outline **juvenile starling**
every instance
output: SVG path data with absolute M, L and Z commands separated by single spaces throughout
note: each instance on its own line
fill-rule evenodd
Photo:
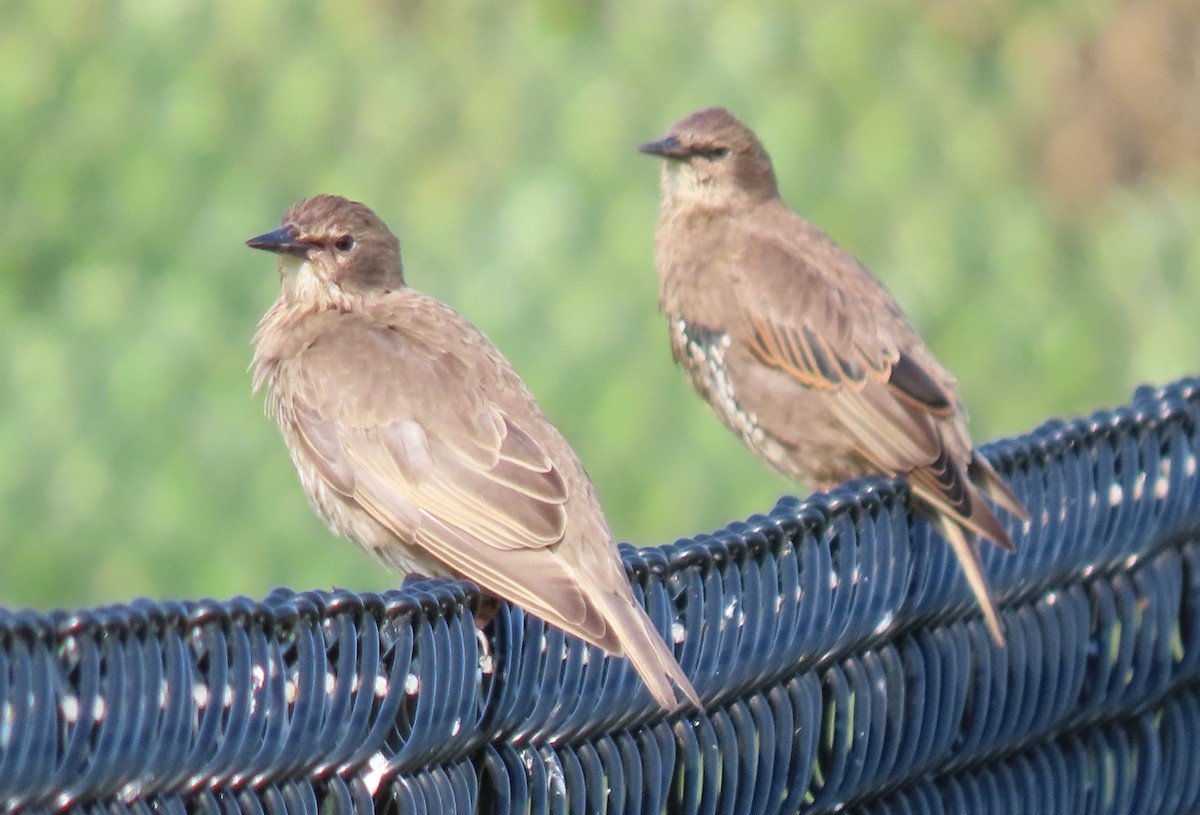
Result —
M 632 592 L 594 488 L 573 450 L 546 417 L 509 363 L 482 333 L 442 302 L 413 290 L 405 283 L 398 240 L 368 207 L 339 197 L 324 195 L 299 203 L 284 214 L 279 228 L 247 241 L 248 246 L 278 254 L 282 294 L 258 325 L 253 363 L 254 389 L 267 388 L 267 410 L 278 422 L 311 505 L 330 528 L 401 572 L 463 578 L 611 654 L 627 656 L 659 704 L 669 711 L 677 708 L 672 683 L 698 708 L 697 694 Z
M 642 152 L 663 157 L 662 198 L 655 242 L 661 308 L 668 320 L 674 357 L 718 416 L 753 451 L 781 473 L 825 490 L 847 479 L 874 474 L 907 476 L 919 511 L 932 520 L 955 551 L 996 641 L 1003 643 L 1001 627 L 982 572 L 974 536 L 979 535 L 1010 551 L 1014 544 L 980 492 L 1026 521 L 1027 511 L 988 462 L 974 451 L 952 377 L 936 360 L 881 282 L 823 232 L 789 209 L 780 198 L 770 158 L 753 132 L 722 108 L 698 111 L 673 124 L 664 139 L 640 146 Z

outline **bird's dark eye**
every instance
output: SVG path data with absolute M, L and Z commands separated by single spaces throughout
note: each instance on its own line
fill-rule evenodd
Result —
M 730 152 L 729 148 L 723 147 L 710 147 L 695 151 L 699 155 L 710 160 L 718 160 L 727 156 Z
M 354 247 L 355 243 L 354 238 L 349 235 L 344 235 L 338 238 L 337 238 L 333 245 L 336 250 L 340 252 L 348 252 Z

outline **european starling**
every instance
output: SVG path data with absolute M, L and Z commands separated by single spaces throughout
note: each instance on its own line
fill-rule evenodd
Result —
M 783 474 L 825 490 L 847 479 L 875 474 L 907 476 L 917 510 L 931 519 L 954 549 L 997 643 L 1004 640 L 980 564 L 974 536 L 982 536 L 1011 552 L 1013 543 L 981 492 L 1022 520 L 1029 520 L 1025 509 L 994 469 L 973 448 L 952 376 L 939 364 L 881 282 L 822 231 L 789 209 L 780 197 L 771 160 L 754 133 L 723 108 L 696 111 L 672 125 L 664 139 L 640 146 L 642 152 L 663 157 L 662 198 L 655 243 L 661 308 L 668 320 L 673 354 L 717 415 L 749 448 Z
M 697 694 L 633 593 L 594 488 L 572 448 L 545 416 L 510 364 L 481 332 L 442 302 L 409 288 L 404 277 L 398 240 L 367 206 L 338 197 L 322 194 L 286 211 L 279 228 L 247 241 L 249 246 L 278 254 L 281 295 L 259 324 L 253 362 L 254 389 L 267 388 L 267 411 L 277 420 L 311 505 L 333 532 L 355 541 L 387 565 L 405 573 L 463 578 L 609 653 L 628 657 L 660 706 L 676 709 L 672 682 L 697 707 Z

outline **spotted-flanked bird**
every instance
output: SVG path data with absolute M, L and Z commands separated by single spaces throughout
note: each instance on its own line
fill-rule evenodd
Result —
M 278 254 L 281 295 L 259 324 L 253 362 L 254 389 L 267 388 L 267 411 L 277 420 L 312 506 L 327 525 L 401 572 L 467 578 L 479 587 L 612 654 L 628 657 L 658 703 L 668 710 L 677 708 L 672 682 L 698 708 L 698 696 L 632 591 L 594 488 L 573 450 L 546 417 L 509 363 L 481 332 L 443 303 L 409 288 L 404 277 L 398 240 L 368 207 L 339 197 L 322 194 L 286 211 L 279 228 L 247 241 L 249 246 Z
M 1028 520 L 1026 510 L 989 463 L 974 451 L 952 377 L 936 360 L 881 282 L 826 234 L 789 209 L 781 199 L 770 158 L 754 133 L 723 108 L 696 111 L 672 125 L 664 138 L 641 146 L 640 151 L 665 158 L 661 179 L 662 200 L 655 240 L 661 309 L 668 319 L 673 355 L 722 421 L 775 470 L 825 490 L 847 479 L 874 474 L 906 475 L 915 498 L 915 509 L 933 520 L 955 551 L 995 639 L 1003 643 L 1002 629 L 982 571 L 974 536 L 981 536 L 1010 551 L 1014 545 L 982 493 L 1021 519 Z

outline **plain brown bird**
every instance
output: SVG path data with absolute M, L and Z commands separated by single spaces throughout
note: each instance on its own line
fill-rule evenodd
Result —
M 443 303 L 409 288 L 404 277 L 398 240 L 368 207 L 339 197 L 322 195 L 300 203 L 284 213 L 280 228 L 247 241 L 249 246 L 278 254 L 281 295 L 259 324 L 253 363 L 255 391 L 267 387 L 267 410 L 278 422 L 311 505 L 334 532 L 353 540 L 399 572 L 463 578 L 609 653 L 628 657 L 658 703 L 669 711 L 677 707 L 672 682 L 699 708 L 698 696 L 632 591 L 594 488 L 572 448 L 545 416 L 510 364 L 481 332 Z
M 826 234 L 789 209 L 780 197 L 771 160 L 754 133 L 723 108 L 699 110 L 675 123 L 663 139 L 641 146 L 640 151 L 666 158 L 661 179 L 662 200 L 655 241 L 661 308 L 668 320 L 673 354 L 722 421 L 775 470 L 825 490 L 847 479 L 874 474 L 907 476 L 916 499 L 915 508 L 934 521 L 955 551 L 995 639 L 1003 643 L 1001 626 L 983 574 L 973 536 L 980 535 L 1011 551 L 1014 544 L 980 492 L 1025 521 L 1027 511 L 988 462 L 974 451 L 952 377 L 935 359 L 882 283 Z

